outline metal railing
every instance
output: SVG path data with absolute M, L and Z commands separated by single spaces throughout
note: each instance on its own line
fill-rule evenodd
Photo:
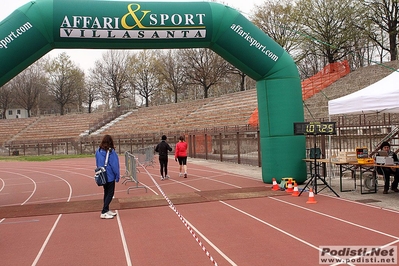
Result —
M 127 194 L 132 189 L 140 188 L 144 188 L 147 193 L 147 187 L 138 185 L 141 183 L 138 181 L 137 172 L 138 172 L 136 160 L 137 160 L 134 155 L 128 152 L 125 152 L 125 168 L 126 166 L 125 174 L 120 178 L 123 178 L 122 184 L 126 184 L 130 182 L 134 182 L 136 184 L 133 186 L 131 186 L 127 188 Z
M 181 135 L 185 136 L 188 146 L 188 157 L 199 158 L 259 166 L 261 166 L 259 131 L 257 128 L 242 126 L 233 126 L 190 131 L 172 131 L 147 134 L 117 135 L 113 136 L 116 149 L 119 154 L 129 152 L 137 158 L 138 162 L 146 167 L 154 164 L 154 149 L 163 134 L 168 135 L 168 142 L 173 149 Z M 399 145 L 398 130 L 394 130 L 399 124 L 386 124 L 380 125 L 345 125 L 341 124 L 336 127 L 337 135 L 316 137 L 317 147 L 321 148 L 324 157 L 329 157 L 335 155 L 340 151 L 354 151 L 358 147 L 367 147 L 369 151 L 374 151 L 382 141 L 389 137 L 390 143 L 394 151 L 398 151 Z M 0 151 L 4 155 L 39 155 L 72 154 L 94 154 L 100 143 L 102 136 L 89 136 L 76 139 L 49 139 L 36 141 L 9 143 Z M 306 147 L 310 150 L 314 145 L 314 137 L 309 135 L 306 139 Z M 304 159 L 307 151 L 303 151 Z
M 140 148 L 137 150 L 133 151 L 133 155 L 134 153 L 137 157 L 139 164 L 143 167 L 153 166 L 154 164 L 154 153 L 155 155 L 154 147 L 152 146 L 144 148 Z

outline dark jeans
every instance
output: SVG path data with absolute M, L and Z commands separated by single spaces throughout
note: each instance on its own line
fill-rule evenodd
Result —
M 115 181 L 111 182 L 107 182 L 104 186 L 103 184 L 104 192 L 104 203 L 102 211 L 102 215 L 103 214 L 109 211 L 109 206 L 113 198 L 115 189 Z
M 399 180 L 399 169 L 396 169 L 396 171 L 393 171 L 391 168 L 387 167 L 379 167 L 380 170 L 378 172 L 383 174 L 385 183 L 384 184 L 384 190 L 387 191 L 389 190 L 390 184 L 390 176 L 393 175 L 394 177 L 394 179 L 391 185 L 391 189 L 396 189 L 398 188 Z
M 160 169 L 160 173 L 162 177 L 165 177 L 167 175 L 168 157 L 166 156 L 159 156 Z

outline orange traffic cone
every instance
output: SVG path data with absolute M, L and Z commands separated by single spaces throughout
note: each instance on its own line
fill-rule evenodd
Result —
M 317 200 L 316 202 L 314 195 L 312 187 L 309 191 L 309 197 L 307 202 L 305 203 L 317 203 Z
M 295 196 L 299 196 L 299 192 L 297 183 L 295 181 L 294 186 L 293 193 L 290 195 Z
M 290 180 L 288 180 L 288 184 L 286 190 L 286 192 L 290 193 L 294 192 L 293 191 L 292 181 Z
M 275 178 L 272 178 L 273 182 L 272 189 L 274 191 L 280 190 L 280 188 Z

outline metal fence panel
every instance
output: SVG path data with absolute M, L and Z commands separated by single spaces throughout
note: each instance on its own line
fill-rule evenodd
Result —
M 127 192 L 128 194 L 131 189 L 140 188 L 144 188 L 147 193 L 147 188 L 144 186 L 139 186 L 140 182 L 138 181 L 137 174 L 138 168 L 137 170 L 137 165 L 136 160 L 137 160 L 134 155 L 128 152 L 125 152 L 125 165 L 126 169 L 125 174 L 120 178 L 124 178 L 124 180 L 121 184 L 126 184 L 129 182 L 133 182 L 136 184 L 133 186 L 131 186 L 127 188 Z

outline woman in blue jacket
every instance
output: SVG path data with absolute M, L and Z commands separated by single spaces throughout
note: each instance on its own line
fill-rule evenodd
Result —
M 104 166 L 105 162 L 106 156 L 107 151 L 109 151 L 108 163 L 106 167 L 107 177 L 107 184 L 103 185 L 104 191 L 104 201 L 103 208 L 101 213 L 100 218 L 105 219 L 111 219 L 117 214 L 110 210 L 109 206 L 113 198 L 115 190 L 115 182 L 119 182 L 120 176 L 120 172 L 119 159 L 117 154 L 115 150 L 113 139 L 110 135 L 105 135 L 102 140 L 100 145 L 95 154 L 96 162 L 96 166 L 100 167 Z

